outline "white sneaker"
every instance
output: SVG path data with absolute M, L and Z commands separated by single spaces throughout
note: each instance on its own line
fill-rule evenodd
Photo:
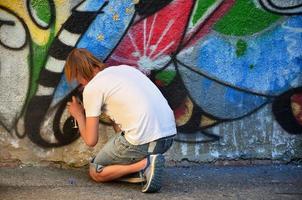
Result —
M 161 188 L 161 180 L 164 166 L 165 160 L 163 155 L 161 154 L 158 154 L 154 155 L 149 155 L 147 158 L 147 165 L 145 169 L 144 170 L 144 175 L 146 179 L 146 182 L 142 189 L 142 192 L 147 193 L 156 192 L 160 190 Z

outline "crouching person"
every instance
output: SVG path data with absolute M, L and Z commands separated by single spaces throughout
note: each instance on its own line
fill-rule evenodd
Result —
M 133 67 L 125 65 L 113 66 L 108 67 L 85 49 L 74 49 L 70 53 L 66 61 L 65 68 L 65 74 L 68 81 L 76 80 L 84 86 L 83 95 L 83 104 L 80 104 L 74 96 L 68 104 L 68 109 L 71 115 L 77 120 L 81 137 L 87 145 L 92 147 L 96 145 L 98 141 L 98 134 L 99 118 L 101 114 L 107 115 L 113 122 L 117 134 L 103 146 L 91 162 L 89 174 L 94 181 L 99 182 L 106 182 L 116 180 L 129 180 L 129 182 L 143 182 L 142 192 L 156 192 L 160 190 L 161 186 L 161 179 L 165 160 L 163 154 L 171 147 L 176 131 L 175 121 L 173 113 L 166 100 L 156 86 L 142 73 Z M 136 179 L 130 176 L 140 175 Z

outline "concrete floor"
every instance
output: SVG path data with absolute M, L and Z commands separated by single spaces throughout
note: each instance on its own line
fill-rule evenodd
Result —
M 206 166 L 179 167 L 170 167 L 165 169 L 165 173 L 163 179 L 163 186 L 160 192 L 155 194 L 145 194 L 140 192 L 141 186 L 137 184 L 117 183 L 117 182 L 102 184 L 97 184 L 90 180 L 85 169 L 62 169 L 47 167 L 36 167 L 0 168 L 0 200 L 8 200 L 23 199 L 37 200 L 52 199 L 56 200 L 65 199 L 69 199 L 73 200 L 82 199 L 88 200 L 93 199 L 99 200 L 132 199 L 159 199 L 168 200 L 179 199 L 183 200 L 196 199 L 218 200 L 233 199 L 241 200 L 252 199 L 281 199 L 279 200 L 289 199 L 302 200 L 302 166 L 298 165 L 271 165 L 249 166 Z

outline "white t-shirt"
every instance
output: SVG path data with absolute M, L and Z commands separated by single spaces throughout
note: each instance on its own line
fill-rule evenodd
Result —
M 103 112 L 109 116 L 125 133 L 125 138 L 132 144 L 136 145 L 143 144 L 165 137 L 175 135 L 176 131 L 175 119 L 173 113 L 166 100 L 156 86 L 140 71 L 133 67 L 124 65 L 109 67 L 98 73 L 85 87 L 83 93 L 83 102 L 86 114 L 86 117 L 94 117 L 98 116 Z

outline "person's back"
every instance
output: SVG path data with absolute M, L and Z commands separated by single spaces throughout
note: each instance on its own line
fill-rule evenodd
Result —
M 86 86 L 84 90 L 84 105 L 87 117 L 92 116 L 98 116 L 102 112 L 104 112 L 121 127 L 119 128 L 124 131 L 126 139 L 131 143 L 136 145 L 150 142 L 163 137 L 174 135 L 176 131 L 174 117 L 173 113 L 166 100 L 158 89 L 145 75 L 135 68 L 125 65 L 109 67 L 98 73 Z

